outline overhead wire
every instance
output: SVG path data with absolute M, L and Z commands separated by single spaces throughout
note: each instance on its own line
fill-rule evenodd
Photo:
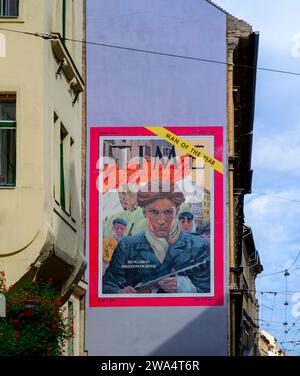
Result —
M 265 274 L 261 276 L 258 276 L 257 279 L 266 277 L 276 275 L 281 274 L 285 272 L 285 270 L 281 270 L 283 271 L 280 271 L 268 274 Z
M 300 200 L 287 198 L 287 197 L 280 196 L 267 193 L 262 192 L 252 191 L 253 195 L 254 194 L 265 196 L 276 198 L 276 199 L 288 201 L 296 203 L 300 203 Z
M 288 335 L 296 325 L 300 317 L 288 327 L 288 308 L 289 304 L 288 299 L 288 294 L 290 293 L 288 289 L 288 278 L 290 275 L 289 271 L 292 271 L 300 269 L 300 268 L 294 268 L 299 258 L 300 254 L 300 251 L 295 258 L 288 268 L 285 269 L 279 272 L 271 273 L 263 276 L 268 276 L 280 274 L 284 273 L 285 281 L 285 291 L 280 292 L 285 295 L 284 307 L 285 309 L 284 316 L 285 314 L 285 321 L 282 323 L 284 332 L 285 333 L 284 340 L 286 339 Z M 274 312 L 276 295 L 277 295 L 278 291 L 268 291 L 266 292 L 261 292 L 262 297 L 264 293 L 270 294 L 274 294 L 273 308 L 272 309 L 271 318 L 269 322 L 263 320 L 265 323 L 262 325 L 271 326 L 277 322 L 273 321 L 272 320 Z M 265 306 L 267 305 L 262 304 L 262 313 L 263 311 L 263 307 L 266 307 L 270 309 L 270 307 Z M 296 293 L 299 291 L 296 291 L 292 293 Z
M 141 53 L 148 54 L 157 55 L 176 58 L 203 62 L 231 66 L 248 69 L 252 69 L 270 72 L 295 76 L 300 76 L 300 72 L 296 72 L 287 70 L 262 67 L 255 65 L 246 65 L 230 63 L 214 59 L 210 59 L 206 58 L 175 54 L 166 52 L 143 49 L 132 47 L 108 43 L 104 43 L 77 39 L 61 37 L 62 40 L 73 42 L 81 43 L 87 45 L 92 45 L 102 47 Z M 0 30 L 4 31 L 11 32 L 33 36 L 38 37 L 49 40 L 50 39 L 58 39 L 58 36 L 54 35 L 50 33 L 34 32 L 22 31 L 14 29 L 10 29 L 1 27 Z
M 275 275 L 285 273 L 287 271 L 291 270 L 291 268 L 295 265 L 300 255 L 300 251 L 299 251 L 295 259 L 289 267 L 280 271 L 272 273 L 261 275 L 263 276 L 258 276 L 257 279 L 260 278 L 262 278 Z M 300 268 L 293 268 L 292 270 L 300 270 Z
M 296 258 L 289 268 L 286 270 L 292 270 L 292 268 L 296 263 L 300 255 L 300 251 L 299 251 L 297 256 L 296 257 Z
M 277 293 L 274 294 L 273 303 L 272 310 L 270 320 L 270 325 L 272 324 L 273 314 L 274 314 L 275 304 L 277 296 Z
M 296 327 L 296 325 L 300 318 L 300 315 L 290 326 L 290 328 L 288 329 L 286 334 L 288 334 L 292 329 Z M 286 336 L 285 337 L 286 339 Z

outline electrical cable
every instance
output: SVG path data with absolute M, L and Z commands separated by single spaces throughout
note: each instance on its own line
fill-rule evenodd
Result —
M 296 263 L 300 255 L 300 252 L 299 252 L 296 258 L 289 268 L 287 270 L 293 269 L 292 268 Z
M 258 276 L 257 279 L 266 277 L 279 274 L 285 273 L 290 270 L 296 263 L 300 255 L 300 250 L 292 264 L 291 265 L 291 266 L 286 269 L 284 269 L 284 270 L 272 273 L 263 275 L 262 276 Z M 293 269 L 291 270 L 300 270 L 300 268 L 295 268 Z
M 274 272 L 274 273 L 267 274 L 260 276 L 257 277 L 257 279 L 266 277 L 276 275 L 281 274 L 285 272 L 285 270 L 281 270 L 283 271 Z
M 285 70 L 262 67 L 250 65 L 232 64 L 226 62 L 213 59 L 209 59 L 169 53 L 130 47 L 112 44 L 88 41 L 69 38 L 61 38 L 62 40 L 67 41 L 81 43 L 87 45 L 92 45 L 106 48 L 110 48 L 135 52 L 170 57 L 203 62 L 218 64 L 229 66 L 233 66 L 241 68 L 265 71 L 275 73 L 291 75 L 296 76 L 300 76 L 300 72 L 296 72 Z M 59 39 L 58 36 L 53 35 L 48 33 L 38 33 L 28 32 L 12 29 L 0 28 L 0 30 L 9 32 L 13 32 L 32 36 L 39 37 L 45 39 Z
M 275 302 L 277 297 L 277 293 L 275 293 L 274 296 L 273 302 L 272 311 L 270 319 L 270 325 L 271 325 L 273 321 L 272 322 L 275 306 Z
M 270 194 L 262 192 L 252 191 L 253 195 L 254 194 L 265 196 L 276 198 L 276 199 L 288 201 L 296 203 L 300 203 L 300 200 L 292 199 L 281 196 Z

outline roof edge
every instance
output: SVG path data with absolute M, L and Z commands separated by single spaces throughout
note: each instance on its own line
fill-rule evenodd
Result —
M 230 18 L 233 20 L 231 21 L 238 21 L 242 24 L 244 24 L 244 27 L 249 29 L 247 30 L 250 32 L 254 31 L 253 30 L 251 25 L 245 21 L 234 16 L 223 8 L 216 3 L 212 0 L 206 0 L 207 2 L 216 8 L 224 13 Z

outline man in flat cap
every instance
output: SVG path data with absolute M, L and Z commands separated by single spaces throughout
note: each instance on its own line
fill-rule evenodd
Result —
M 142 208 L 146 221 L 145 230 L 132 237 L 126 237 L 120 240 L 113 254 L 110 264 L 103 277 L 103 294 L 132 294 L 141 292 L 137 287 L 140 282 L 151 281 L 160 278 L 156 289 L 148 292 L 171 293 L 210 293 L 210 281 L 209 248 L 207 241 L 201 237 L 196 236 L 183 232 L 180 228 L 178 222 L 179 207 L 185 200 L 182 192 L 177 192 L 172 184 L 167 193 L 161 189 L 154 191 L 149 182 L 148 191 L 140 190 L 137 194 L 138 205 Z M 189 269 L 174 276 L 164 277 L 169 274 L 193 265 L 195 263 L 202 265 L 197 268 Z
M 142 231 L 145 226 L 145 218 L 141 208 L 137 206 L 137 197 L 136 193 L 130 191 L 129 186 L 124 187 L 125 192 L 119 192 L 118 196 L 121 207 L 122 205 L 122 210 L 115 213 L 110 216 L 105 218 L 103 222 L 103 232 L 104 238 L 112 237 L 114 235 L 113 228 L 112 224 L 114 219 L 119 218 L 123 218 L 127 223 L 127 228 L 131 235 L 135 235 Z
M 121 240 L 124 236 L 125 230 L 126 232 L 127 222 L 122 218 L 115 218 L 112 223 L 112 229 L 114 233 L 114 235 L 108 238 L 104 239 L 103 244 L 103 260 L 104 264 L 105 264 L 103 269 L 105 270 L 107 266 L 110 262 L 113 254 L 118 244 L 119 240 Z

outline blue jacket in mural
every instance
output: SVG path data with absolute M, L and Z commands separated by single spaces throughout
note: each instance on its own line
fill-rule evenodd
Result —
M 168 248 L 166 255 L 162 264 L 157 258 L 154 252 L 146 238 L 144 232 L 142 232 L 133 237 L 126 237 L 120 240 L 117 247 L 114 252 L 110 264 L 103 277 L 103 294 L 115 294 L 119 293 L 121 289 L 127 286 L 135 287 L 138 283 L 150 281 L 170 273 L 190 266 L 195 263 L 204 262 L 201 267 L 192 269 L 179 274 L 181 276 L 187 277 L 195 287 L 197 293 L 210 293 L 210 266 L 209 247 L 208 243 L 204 238 L 181 231 L 178 240 Z

